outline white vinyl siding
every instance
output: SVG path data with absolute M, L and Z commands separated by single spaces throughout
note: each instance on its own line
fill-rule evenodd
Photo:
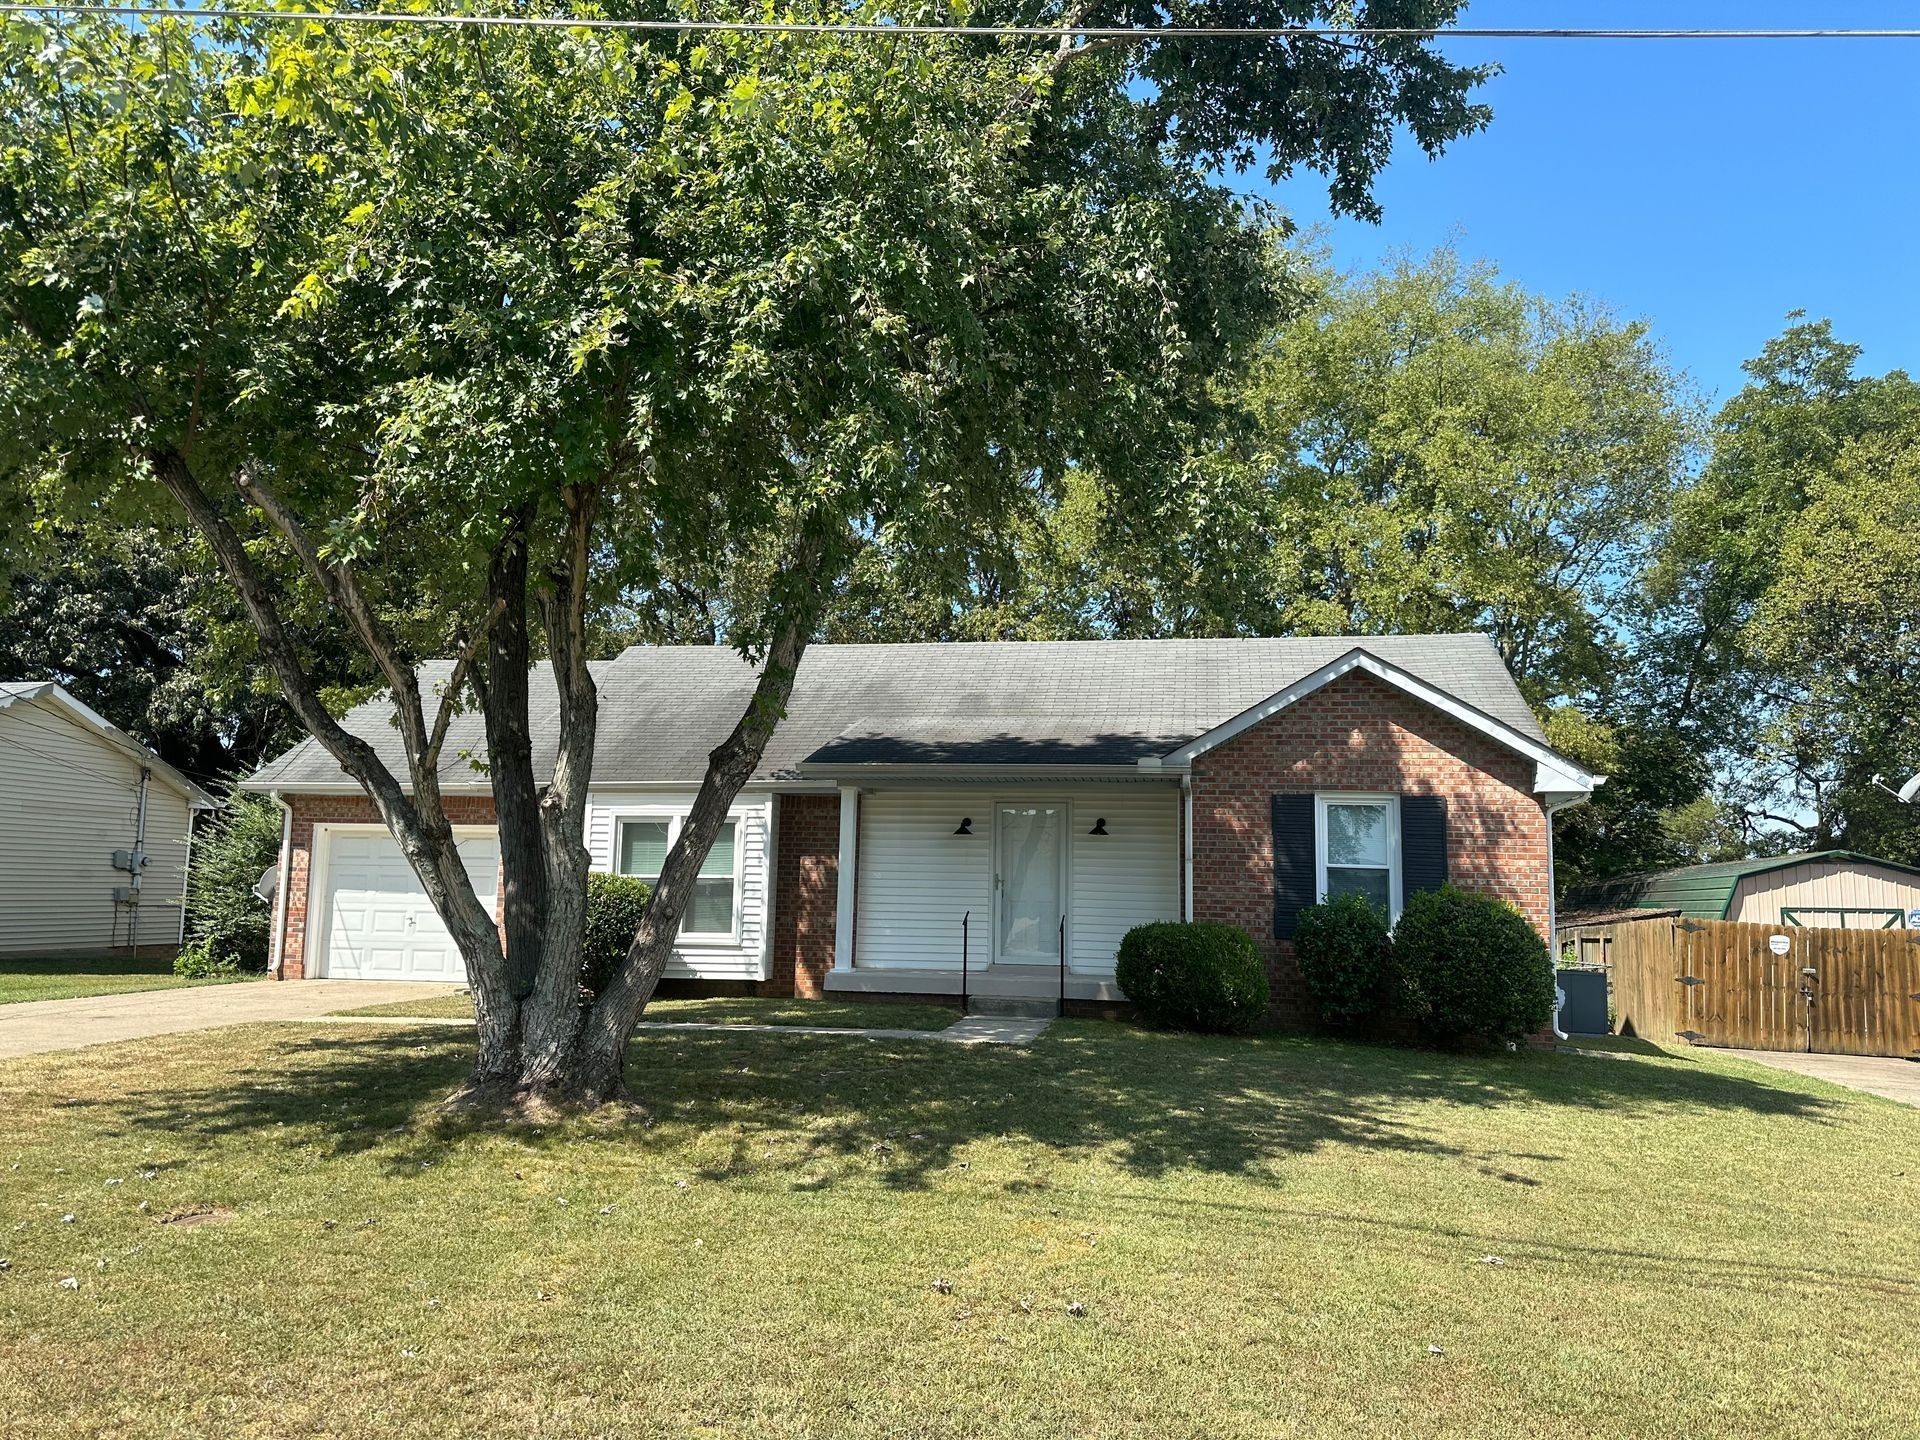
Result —
M 993 792 L 961 787 L 928 791 L 867 791 L 860 795 L 854 968 L 959 969 L 961 962 L 961 921 L 970 912 L 970 964 L 984 967 L 992 951 Z M 963 818 L 972 820 L 970 836 L 953 834 Z
M 772 795 L 750 792 L 739 797 L 729 813 L 736 835 L 738 888 L 738 935 L 706 936 L 683 933 L 665 973 L 672 977 L 735 980 L 759 980 L 767 977 L 768 929 L 770 916 Z M 586 836 L 594 871 L 616 872 L 621 868 L 616 854 L 622 821 L 666 821 L 673 834 L 695 800 L 692 792 L 659 793 L 609 790 L 593 792 L 589 798 Z
M 135 758 L 44 702 L 22 703 L 0 710 L 0 953 L 106 952 L 114 943 L 127 944 L 127 912 L 113 903 L 114 887 L 130 885 L 130 876 L 111 867 L 112 851 L 133 849 L 136 830 L 140 764 Z M 190 819 L 186 797 L 157 775 L 149 784 L 145 848 L 149 859 L 141 880 L 138 939 L 142 946 L 175 944 L 179 939 Z
M 1180 918 L 1179 789 L 1113 786 L 1076 796 L 1071 839 L 1069 930 L 1071 971 L 1104 975 L 1113 973 L 1119 943 L 1128 930 L 1141 923 Z M 1107 821 L 1106 837 L 1088 833 L 1100 817 Z
M 1067 899 L 1069 970 L 1080 975 L 1111 975 L 1120 938 L 1137 923 L 1179 917 L 1178 789 L 1168 785 L 995 786 L 954 786 L 920 790 L 868 790 L 860 796 L 854 965 L 857 969 L 910 968 L 950 970 L 960 967 L 961 919 L 970 912 L 969 965 L 981 968 L 992 962 L 994 823 L 997 807 L 1032 797 L 1065 802 L 1069 809 Z M 962 819 L 971 819 L 972 835 L 954 835 Z M 1087 834 L 1102 817 L 1107 821 L 1105 836 Z

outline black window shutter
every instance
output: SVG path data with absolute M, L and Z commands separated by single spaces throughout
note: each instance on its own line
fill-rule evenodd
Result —
M 1274 912 L 1274 938 L 1289 939 L 1294 936 L 1300 911 L 1316 902 L 1314 812 L 1314 797 L 1310 794 L 1284 794 L 1272 796 Z
M 1404 795 L 1400 799 L 1403 890 L 1405 895 L 1437 889 L 1447 883 L 1447 799 L 1438 795 Z

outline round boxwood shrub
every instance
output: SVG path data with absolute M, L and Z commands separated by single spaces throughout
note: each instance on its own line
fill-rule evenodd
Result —
M 631 877 L 596 872 L 588 875 L 581 982 L 583 988 L 595 997 L 608 985 L 629 950 L 651 891 L 648 883 Z
M 1386 917 L 1360 894 L 1345 894 L 1301 910 L 1294 939 L 1296 959 L 1323 1026 L 1338 1033 L 1359 1034 L 1375 1028 L 1391 1003 L 1392 947 Z
M 1551 1019 L 1556 987 L 1545 941 L 1511 903 L 1445 886 L 1410 896 L 1393 935 L 1393 954 L 1404 1013 L 1427 1042 L 1452 1048 L 1519 1041 L 1542 1030 Z
M 1230 925 L 1200 922 L 1155 922 L 1135 927 L 1124 936 L 1117 955 L 1116 980 L 1139 1015 L 1147 1022 L 1165 1027 L 1216 1033 L 1231 1033 L 1249 1029 L 1265 1015 L 1270 994 L 1267 979 L 1255 944 L 1246 933 Z

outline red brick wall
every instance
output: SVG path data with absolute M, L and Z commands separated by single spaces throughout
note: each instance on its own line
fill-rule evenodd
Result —
M 315 825 L 321 823 L 379 824 L 380 819 L 371 801 L 363 796 L 292 796 L 285 797 L 292 810 L 287 866 L 286 923 L 280 979 L 300 979 L 308 975 L 306 946 L 308 913 L 311 896 L 311 866 Z M 447 796 L 445 805 L 449 820 L 456 825 L 493 825 L 496 820 L 491 796 Z
M 1367 674 L 1351 674 L 1338 679 L 1194 761 L 1194 918 L 1235 924 L 1253 936 L 1267 962 L 1278 1020 L 1303 1024 L 1310 1013 L 1290 942 L 1273 939 L 1271 797 L 1277 793 L 1331 791 L 1446 795 L 1449 879 L 1456 885 L 1512 901 L 1546 936 L 1550 912 L 1548 819 L 1531 789 L 1535 765 L 1440 712 Z
M 836 926 L 839 834 L 839 797 L 828 795 L 782 795 L 777 798 L 771 975 L 761 993 L 816 998 L 824 993 L 824 977 L 833 964 Z

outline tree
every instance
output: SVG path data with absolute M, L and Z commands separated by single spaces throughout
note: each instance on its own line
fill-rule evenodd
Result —
M 1859 348 L 1836 340 L 1829 323 L 1798 317 L 1746 367 L 1751 380 L 1716 416 L 1711 459 L 1677 504 L 1673 530 L 1649 575 L 1649 708 L 1714 762 L 1715 805 L 1705 822 L 1720 845 L 1740 851 L 1846 845 L 1909 859 L 1920 857 L 1912 819 L 1871 783 L 1874 773 L 1905 774 L 1920 763 L 1914 744 L 1913 624 L 1915 585 L 1913 466 L 1920 429 L 1920 386 L 1900 371 L 1877 377 L 1858 374 Z
M 1680 379 L 1664 364 L 1641 322 L 1620 323 L 1587 301 L 1536 297 L 1445 250 L 1353 282 L 1329 281 L 1323 301 L 1276 335 L 1249 391 L 1258 435 L 1250 459 L 1270 502 L 1272 544 L 1255 561 L 1278 628 L 1305 633 L 1484 630 L 1536 702 L 1593 696 L 1609 677 L 1618 636 L 1611 619 L 1658 533 L 1690 452 L 1692 416 Z
M 1359 212 L 1396 123 L 1432 150 L 1486 119 L 1464 96 L 1481 72 L 1449 67 L 1418 41 L 1294 37 L 1195 50 L 1169 45 L 752 33 L 488 32 L 226 18 L 197 43 L 185 22 L 9 24 L 0 36 L 0 374 L 10 416 L 0 455 L 10 511 L 146 524 L 164 494 L 215 555 L 294 714 L 371 797 L 464 955 L 480 1023 L 469 1098 L 491 1104 L 604 1099 L 621 1093 L 624 1048 L 667 957 L 701 860 L 778 719 L 826 596 L 876 538 L 941 570 L 1084 469 L 1119 494 L 1172 464 L 1211 406 L 1206 380 L 1236 368 L 1275 291 L 1259 228 L 1210 172 L 1253 159 L 1326 168 L 1336 202 Z M 718 556 L 740 570 L 726 635 L 760 667 L 755 696 L 710 766 L 621 970 L 586 1008 L 577 990 L 587 857 L 582 824 L 595 727 L 594 617 Z M 504 872 L 504 944 L 460 866 L 440 793 L 447 723 L 465 703 L 483 712 Z M 407 764 L 398 775 L 328 713 L 311 662 L 326 638 L 346 637 L 391 690 Z M 558 708 L 557 756 L 550 778 L 534 770 L 528 676 L 540 656 Z M 1449 0 L 1392 0 L 1369 12 L 1379 24 L 1431 25 L 1452 18 Z M 1329 0 L 1273 0 L 1233 19 L 1274 24 L 1341 12 Z M 423 693 L 416 662 L 435 653 L 457 657 L 439 693 Z
M 1626 637 L 1616 620 L 1654 551 L 1697 442 L 1697 418 L 1683 381 L 1661 360 L 1642 323 L 1620 323 L 1583 300 L 1551 301 L 1500 281 L 1492 266 L 1467 264 L 1448 251 L 1353 280 L 1336 279 L 1307 256 L 1281 248 L 1275 257 L 1288 317 L 1264 339 L 1251 374 L 1224 399 L 1213 429 L 1193 434 L 1184 463 L 1150 491 L 1122 494 L 1083 475 L 1034 523 L 1007 532 L 1002 553 L 978 555 L 955 604 L 877 583 L 842 623 L 857 633 L 1122 635 L 1339 634 L 1479 630 L 1490 632 L 1536 704 L 1577 701 L 1591 710 L 1617 674 Z M 925 573 L 909 565 L 875 566 L 877 582 Z

